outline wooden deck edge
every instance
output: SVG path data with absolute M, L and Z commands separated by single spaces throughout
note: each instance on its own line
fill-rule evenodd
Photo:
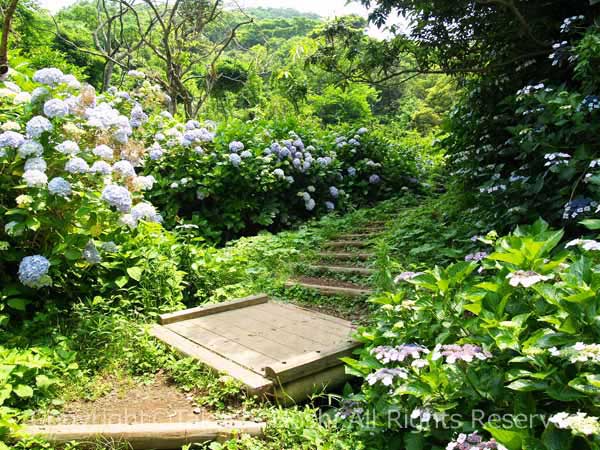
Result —
M 319 290 L 322 294 L 340 295 L 359 296 L 372 294 L 374 291 L 368 289 L 348 288 L 343 287 L 329 286 L 313 284 L 305 283 L 297 281 L 289 281 L 285 283 L 285 287 L 292 287 L 297 286 L 309 289 L 314 289 Z
M 209 350 L 183 337 L 163 326 L 155 325 L 150 330 L 151 335 L 185 355 L 193 358 L 213 369 L 231 376 L 240 381 L 245 385 L 248 392 L 253 395 L 262 395 L 267 394 L 272 390 L 273 386 L 272 381 Z
M 304 401 L 311 396 L 341 386 L 352 377 L 346 373 L 344 364 L 336 366 L 294 381 L 276 387 L 274 393 L 273 400 L 277 403 L 283 406 L 291 406 Z
M 348 247 L 363 248 L 369 246 L 370 242 L 355 240 L 338 241 L 334 240 L 335 241 L 329 241 L 324 243 L 324 247 L 329 248 L 343 248 Z
M 251 296 L 221 303 L 202 306 L 166 314 L 160 315 L 160 321 L 162 325 L 165 325 L 184 320 L 202 317 L 209 315 L 223 312 L 255 305 L 268 302 L 269 298 L 265 293 Z
M 33 425 L 27 426 L 21 431 L 22 437 L 31 436 L 43 438 L 54 444 L 63 444 L 73 441 L 77 441 L 89 443 L 94 441 L 113 442 L 127 442 L 134 450 L 160 449 L 158 450 L 178 448 L 188 444 L 201 443 L 216 440 L 223 440 L 241 434 L 262 437 L 264 433 L 265 423 L 242 421 L 203 421 L 194 423 L 155 423 L 133 424 L 99 424 L 55 425 Z
M 355 350 L 361 346 L 360 343 L 349 338 L 348 342 L 344 345 L 318 352 L 312 352 L 297 356 L 265 368 L 265 372 L 267 377 L 277 381 L 278 385 L 286 385 L 291 382 L 319 373 L 337 366 L 343 366 L 340 358 L 351 356 Z

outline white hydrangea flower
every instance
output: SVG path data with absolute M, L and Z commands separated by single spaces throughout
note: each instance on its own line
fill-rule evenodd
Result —
M 575 239 L 566 244 L 565 248 L 566 247 L 578 246 L 587 251 L 600 251 L 600 242 L 594 240 L 584 239 Z
M 133 185 L 135 189 L 144 191 L 152 189 L 156 181 L 154 177 L 151 175 L 147 176 L 140 176 L 136 177 L 133 181 Z
M 65 164 L 65 170 L 72 174 L 81 174 L 88 173 L 90 170 L 89 166 L 86 161 L 81 158 L 77 157 L 73 157 Z
M 33 169 L 34 170 L 29 170 L 24 172 L 22 176 L 23 180 L 24 180 L 28 187 L 43 187 L 48 183 L 48 178 L 46 174 L 42 171 Z
M 30 158 L 25 162 L 24 169 L 26 172 L 30 170 L 37 170 L 43 172 L 45 172 L 47 168 L 47 165 L 45 161 L 42 157 L 32 157 L 34 158 Z
M 48 85 L 53 86 L 62 82 L 64 75 L 62 71 L 56 68 L 42 68 L 34 73 L 33 80 L 39 83 Z
M 110 161 L 114 159 L 114 150 L 108 146 L 103 144 L 98 146 L 93 150 L 93 154 L 104 160 Z
M 111 165 L 104 161 L 97 161 L 92 164 L 92 165 L 90 169 L 90 173 L 106 175 L 110 175 L 112 173 L 112 169 Z
M 42 145 L 35 141 L 26 141 L 18 148 L 17 153 L 22 159 L 26 159 L 30 157 L 37 157 L 42 155 L 44 150 Z
M 66 155 L 75 155 L 79 153 L 80 151 L 79 145 L 75 142 L 70 140 L 67 140 L 56 146 L 55 149 L 59 152 Z
M 53 127 L 50 121 L 46 118 L 42 116 L 35 116 L 27 122 L 26 127 L 27 134 L 32 138 L 36 138 L 40 137 L 43 133 L 52 131 Z
M 59 99 L 52 99 L 45 102 L 43 109 L 45 115 L 50 118 L 61 118 L 66 116 L 69 112 L 69 108 L 68 104 L 63 101 Z
M 66 198 L 72 194 L 72 189 L 70 183 L 64 179 L 60 177 L 54 177 L 48 184 L 48 189 L 50 194 L 60 196 Z
M 31 102 L 32 98 L 31 94 L 27 92 L 19 92 L 13 99 L 13 104 L 16 105 L 27 104 L 27 103 Z
M 595 435 L 600 433 L 600 425 L 598 417 L 589 416 L 585 413 L 581 412 L 574 414 L 570 414 L 566 412 L 562 412 L 554 415 L 549 419 L 549 422 L 554 424 L 558 429 L 570 429 L 574 434 L 591 435 Z
M 533 271 L 527 271 L 519 270 L 512 273 L 509 273 L 506 278 L 509 279 L 509 284 L 514 287 L 518 287 L 520 285 L 526 288 L 528 288 L 540 282 L 545 281 L 551 280 L 553 278 L 551 276 L 547 276 L 541 275 Z
M 122 160 L 115 163 L 112 167 L 113 171 L 120 175 L 124 177 L 132 177 L 136 176 L 135 170 L 133 166 L 130 162 L 125 160 Z

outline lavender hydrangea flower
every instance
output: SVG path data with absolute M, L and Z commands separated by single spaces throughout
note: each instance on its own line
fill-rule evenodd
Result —
M 111 165 L 104 161 L 95 161 L 90 168 L 89 172 L 91 173 L 105 175 L 109 175 L 112 173 L 112 169 Z
M 138 104 L 134 106 L 131 112 L 131 117 L 129 122 L 132 128 L 138 128 L 144 124 L 148 121 L 148 116 L 142 109 L 141 105 Z
M 110 205 L 117 208 L 120 212 L 128 212 L 131 208 L 132 203 L 132 199 L 129 191 L 124 187 L 117 185 L 109 185 L 104 188 L 101 196 L 102 200 L 106 201 Z
M 128 76 L 132 78 L 139 79 L 144 79 L 146 76 L 144 72 L 137 70 L 129 70 L 127 73 Z
M 316 205 L 315 200 L 312 198 L 305 202 L 305 206 L 306 210 L 311 211 L 315 208 Z
M 84 260 L 90 264 L 99 264 L 102 260 L 101 256 L 94 243 L 91 239 L 86 245 L 82 252 L 82 256 Z
M 18 276 L 21 283 L 28 287 L 35 288 L 39 288 L 51 285 L 51 281 L 47 274 L 50 266 L 50 263 L 48 259 L 40 255 L 35 255 L 33 256 L 28 256 L 23 258 L 19 265 Z
M 403 379 L 407 379 L 409 374 L 406 369 L 400 368 L 382 368 L 373 373 L 368 375 L 366 379 L 367 383 L 371 386 L 379 382 L 385 386 L 391 386 L 396 378 Z
M 407 271 L 398 275 L 393 281 L 397 284 L 401 282 L 406 282 L 418 276 L 423 274 L 423 272 L 417 272 Z
M 335 204 L 333 202 L 327 201 L 323 203 L 328 211 L 333 211 L 335 208 Z
M 229 155 L 229 159 L 231 163 L 233 166 L 237 167 L 239 166 L 241 162 L 241 158 L 238 154 L 234 153 L 232 153 Z
M 133 166 L 130 162 L 125 160 L 121 160 L 112 165 L 113 172 L 118 174 L 124 177 L 133 177 L 137 175 Z
M 379 176 L 380 175 L 374 174 L 369 177 L 369 183 L 372 184 L 379 184 L 381 180 Z
M 391 346 L 378 346 L 371 350 L 372 355 L 383 364 L 387 364 L 391 362 L 403 362 L 410 357 L 414 360 L 418 360 L 422 358 L 422 356 L 429 354 L 431 352 L 426 348 L 416 344 L 404 344 L 393 347 Z
M 338 198 L 339 194 L 339 190 L 335 186 L 331 186 L 330 188 L 329 186 L 329 192 L 332 198 Z
M 273 170 L 273 175 L 274 175 L 278 178 L 282 179 L 285 178 L 285 174 L 283 170 L 279 168 Z
M 82 174 L 87 173 L 91 170 L 87 162 L 81 158 L 77 157 L 72 157 L 65 165 L 65 171 L 66 171 L 72 174 Z
M 45 115 L 49 118 L 62 118 L 66 116 L 69 112 L 69 108 L 67 104 L 63 101 L 59 99 L 52 99 L 47 101 L 46 101 L 43 107 L 43 111 Z
M 34 104 L 42 101 L 50 95 L 50 92 L 44 87 L 38 87 L 33 90 L 31 94 L 31 103 Z
M 252 153 L 249 150 L 245 150 L 241 152 L 240 155 L 241 158 L 244 159 L 252 157 Z
M 50 194 L 66 198 L 72 194 L 72 190 L 71 185 L 68 181 L 60 177 L 52 178 L 48 184 L 48 189 Z
M 347 170 L 348 175 L 352 177 L 354 177 L 356 174 L 356 169 L 353 167 L 349 167 Z
M 93 153 L 96 156 L 100 158 L 105 160 L 110 161 L 114 159 L 114 150 L 110 147 L 104 144 L 101 144 L 94 148 Z
M 35 72 L 33 78 L 35 82 L 52 86 L 62 83 L 64 75 L 62 71 L 56 68 L 44 68 Z
M 79 153 L 80 151 L 79 145 L 75 142 L 70 140 L 67 140 L 56 146 L 55 149 L 59 152 L 66 155 L 75 155 Z
M 35 141 L 29 141 L 24 142 L 18 149 L 17 153 L 21 158 L 26 159 L 30 157 L 37 157 L 42 155 L 44 150 L 43 146 L 39 143 Z
M 469 254 L 465 256 L 465 261 L 472 261 L 477 262 L 481 261 L 487 257 L 489 253 L 485 252 L 474 252 L 476 253 Z
M 28 170 L 23 173 L 22 177 L 28 187 L 34 187 L 38 188 L 46 186 L 48 179 L 47 175 L 43 172 L 39 170 Z
M 41 157 L 32 157 L 34 158 L 30 158 L 25 162 L 24 169 L 25 172 L 32 170 L 37 170 L 43 172 L 47 171 L 47 165 L 45 160 Z
M 53 127 L 50 121 L 46 118 L 42 116 L 35 116 L 26 123 L 26 129 L 28 136 L 35 139 L 39 137 L 46 132 L 52 131 Z
M 13 131 L 6 131 L 0 134 L 0 148 L 8 147 L 11 148 L 17 148 L 21 146 L 25 143 L 25 137 L 20 133 Z
M 463 433 L 459 434 L 455 441 L 450 442 L 446 447 L 446 450 L 508 450 L 504 446 L 498 443 L 493 439 L 487 441 L 483 441 L 483 438 L 475 432 L 468 435 Z
M 243 150 L 244 150 L 245 147 L 243 143 L 238 141 L 233 141 L 229 144 L 229 148 L 230 152 L 235 153 L 237 153 Z
M 61 83 L 67 84 L 66 85 L 71 89 L 79 89 L 81 88 L 81 84 L 74 75 L 69 74 L 62 76 Z
M 444 357 L 447 364 L 454 364 L 458 361 L 471 362 L 476 359 L 481 360 L 485 360 L 492 357 L 491 353 L 476 345 L 470 344 L 458 345 L 454 344 L 448 345 L 438 345 L 434 349 L 432 357 L 433 360 L 437 360 Z
M 357 134 L 362 135 L 367 133 L 368 131 L 368 129 L 364 127 L 363 127 L 359 129 L 358 128 Z

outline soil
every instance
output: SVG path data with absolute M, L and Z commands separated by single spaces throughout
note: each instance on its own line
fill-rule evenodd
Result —
M 174 385 L 170 384 L 164 374 L 158 372 L 152 384 L 130 384 L 120 380 L 108 380 L 113 383 L 111 391 L 107 394 L 93 401 L 78 400 L 66 404 L 58 416 L 40 417 L 34 418 L 33 423 L 38 424 L 126 424 L 185 422 L 195 422 L 214 419 L 214 415 L 209 411 L 196 405 L 193 398 L 193 393 L 186 394 L 177 389 Z
M 357 284 L 330 278 L 300 276 L 293 279 L 300 282 L 325 286 L 340 287 L 344 288 L 365 289 L 370 289 L 369 286 L 361 285 Z

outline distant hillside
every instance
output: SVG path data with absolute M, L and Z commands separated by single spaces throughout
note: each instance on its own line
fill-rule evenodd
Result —
M 257 7 L 245 9 L 245 12 L 251 16 L 260 20 L 265 19 L 280 19 L 303 18 L 318 20 L 323 19 L 318 14 L 303 12 L 290 8 L 274 8 Z

